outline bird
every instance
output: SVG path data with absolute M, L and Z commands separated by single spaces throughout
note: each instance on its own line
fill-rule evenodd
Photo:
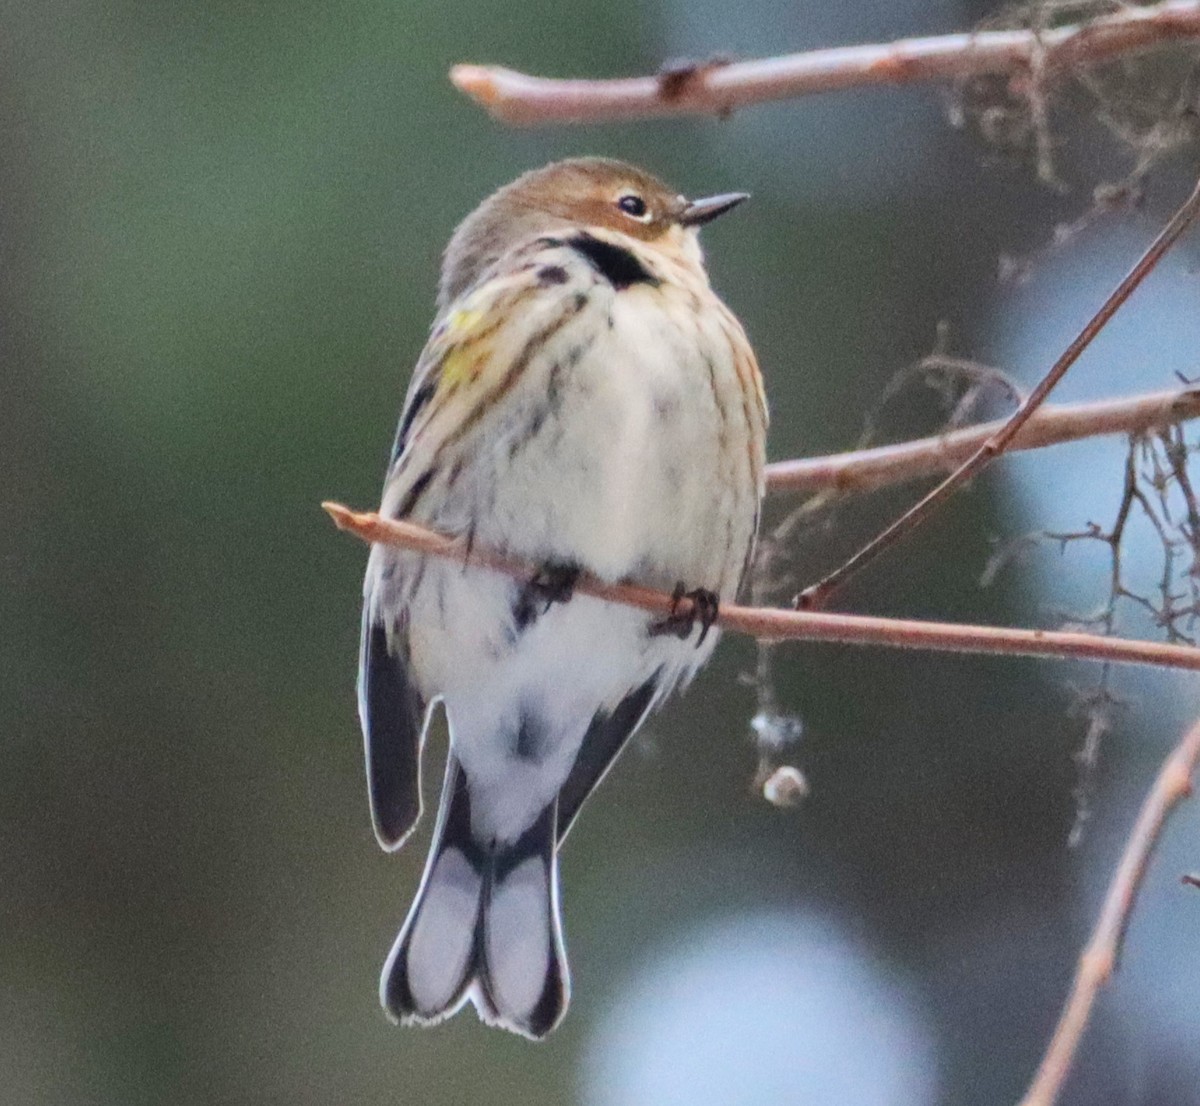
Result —
M 380 515 L 413 522 L 461 539 L 467 555 L 451 561 L 375 544 L 365 573 L 358 693 L 373 828 L 384 850 L 398 850 L 421 818 L 424 739 L 437 704 L 446 710 L 449 746 L 436 823 L 419 889 L 381 973 L 380 1000 L 391 1021 L 434 1025 L 471 1001 L 482 1021 L 539 1040 L 561 1022 L 570 988 L 559 902 L 558 852 L 583 803 L 641 723 L 708 660 L 718 640 L 717 607 L 734 600 L 751 562 L 763 495 L 767 409 L 758 364 L 742 326 L 709 285 L 698 229 L 748 198 L 737 191 L 689 201 L 648 172 L 617 160 L 582 156 L 532 170 L 488 196 L 456 229 L 444 253 L 435 321 L 408 386 L 383 490 Z M 672 593 L 675 613 L 665 618 L 573 590 L 581 572 L 607 582 L 633 582 Z M 469 560 L 475 546 L 530 564 L 528 577 L 515 578 Z

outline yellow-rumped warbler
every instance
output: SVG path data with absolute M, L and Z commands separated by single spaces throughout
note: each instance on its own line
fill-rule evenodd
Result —
M 641 170 L 616 161 L 588 158 L 560 162 L 527 174 L 493 194 L 460 225 L 446 250 L 435 326 L 409 386 L 383 494 L 381 514 L 418 522 L 542 566 L 533 579 L 522 582 L 483 568 L 375 546 L 366 573 L 359 690 L 372 817 L 382 847 L 398 849 L 419 818 L 421 746 L 433 704 L 444 701 L 451 738 L 440 809 L 420 889 L 383 970 L 380 998 L 389 1014 L 402 1022 L 435 1023 L 471 999 L 484 1021 L 540 1038 L 561 1020 L 570 993 L 559 914 L 557 850 L 583 803 L 642 720 L 707 660 L 718 635 L 708 631 L 719 599 L 733 600 L 748 565 L 762 498 L 766 412 L 758 367 L 742 327 L 709 287 L 696 229 L 746 198 L 735 193 L 690 202 Z M 638 610 L 570 592 L 579 571 L 691 595 L 698 617 L 658 620 Z

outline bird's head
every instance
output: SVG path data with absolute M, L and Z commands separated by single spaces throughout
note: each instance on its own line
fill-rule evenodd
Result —
M 697 237 L 698 228 L 747 199 L 746 193 L 728 193 L 690 201 L 650 174 L 624 162 L 600 158 L 579 158 L 561 161 L 527 173 L 489 196 L 458 228 L 446 250 L 440 294 L 442 305 L 455 298 L 510 249 L 535 237 L 580 231 L 600 232 L 603 237 L 622 236 L 673 259 L 698 266 L 702 263 Z

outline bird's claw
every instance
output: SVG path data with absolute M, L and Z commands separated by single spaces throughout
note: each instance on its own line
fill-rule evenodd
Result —
M 556 603 L 565 603 L 571 599 L 581 571 L 578 565 L 559 562 L 546 562 L 538 570 L 533 577 L 525 582 L 515 607 L 516 619 L 519 626 L 527 625 L 548 611 Z
M 689 637 L 698 621 L 702 630 L 696 643 L 697 648 L 703 643 L 709 631 L 717 620 L 719 612 L 719 597 L 714 591 L 700 588 L 685 591 L 685 585 L 680 581 L 672 591 L 672 606 L 670 614 L 651 625 L 649 633 L 653 636 L 672 635 L 684 640 Z M 684 611 L 678 610 L 684 598 L 690 602 Z

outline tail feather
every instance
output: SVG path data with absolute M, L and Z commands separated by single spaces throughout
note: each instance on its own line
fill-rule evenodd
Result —
M 455 1012 L 465 1000 L 472 981 L 477 956 L 474 937 L 483 899 L 483 860 L 470 837 L 470 810 L 464 774 L 452 754 L 448 761 L 434 839 L 416 897 L 384 967 L 379 994 L 386 1013 L 402 1023 L 433 1024 Z
M 464 772 L 451 755 L 433 847 L 418 894 L 384 968 L 381 983 L 381 1001 L 389 1015 L 404 1023 L 433 1024 L 454 1013 L 470 997 L 484 1021 L 533 1038 L 544 1037 L 562 1018 L 569 999 L 569 981 L 558 906 L 555 803 L 551 803 L 516 843 L 489 847 L 477 843 L 471 832 L 470 795 Z
M 485 1020 L 533 1037 L 542 1038 L 561 1020 L 569 1000 L 569 980 L 559 912 L 556 843 L 556 803 L 551 803 L 516 844 L 495 854 L 487 886 L 477 969 L 487 1009 L 480 1008 Z

